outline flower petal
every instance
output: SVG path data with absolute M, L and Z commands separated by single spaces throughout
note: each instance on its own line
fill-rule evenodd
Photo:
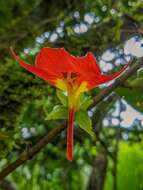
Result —
M 101 72 L 99 65 L 97 63 L 96 59 L 92 53 L 90 52 L 85 55 L 86 56 L 80 57 L 76 57 L 69 54 L 70 56 L 71 61 L 75 64 L 77 72 L 82 73 L 80 74 L 91 75 L 93 71 L 94 75 L 97 74 L 98 76 Z
M 97 63 L 95 56 L 90 52 L 88 53 L 87 54 L 86 58 L 87 62 L 91 65 L 89 66 L 93 68 L 95 73 L 100 74 L 101 72 L 101 70 L 98 64 Z
M 127 65 L 120 70 L 113 74 L 109 75 L 103 75 L 105 74 L 100 75 L 96 82 L 95 81 L 95 86 L 94 87 L 101 84 L 108 82 L 116 78 L 128 68 L 128 65 Z
M 101 75 L 101 71 L 99 65 L 97 63 L 96 59 L 92 53 L 90 52 L 85 55 L 86 56 L 80 57 L 76 57 L 69 54 L 71 60 L 74 64 L 76 68 L 76 71 L 78 75 L 78 83 L 81 84 L 82 82 L 86 82 L 89 89 L 90 88 L 92 87 L 90 86 L 94 86 L 95 82 L 94 84 L 95 78 L 97 78 Z
M 45 47 L 47 48 L 42 48 L 40 52 L 38 54 L 36 58 L 36 64 L 35 62 L 36 67 L 37 67 L 46 71 L 46 72 L 48 71 L 52 73 L 54 73 L 58 76 L 65 72 L 73 72 L 75 71 L 75 67 L 74 65 L 69 58 L 69 53 L 63 48 L 49 48 Z
M 18 56 L 16 54 L 12 48 L 10 48 L 12 54 L 18 63 L 24 68 L 34 74 L 35 74 L 39 77 L 47 81 L 51 84 L 53 84 L 51 85 L 55 84 L 55 82 L 56 78 L 48 72 L 36 67 L 36 66 L 29 64 L 28 64 L 24 61 Z

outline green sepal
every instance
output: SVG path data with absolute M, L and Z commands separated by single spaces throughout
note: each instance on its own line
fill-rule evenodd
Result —
M 68 112 L 66 107 L 60 105 L 56 105 L 51 112 L 47 115 L 46 119 L 48 120 L 61 119 L 67 119 L 68 115 Z
M 87 110 L 88 107 L 93 103 L 93 99 L 90 98 L 92 97 L 84 97 L 81 102 L 80 105 L 80 109 L 83 110 Z
M 66 107 L 68 105 L 68 101 L 67 96 L 64 94 L 65 93 L 59 90 L 57 90 L 56 93 L 58 98 L 62 104 L 63 105 Z
M 94 135 L 93 131 L 92 130 L 92 123 L 90 117 L 88 115 L 87 111 L 80 110 L 80 111 L 76 113 L 75 120 L 76 124 L 78 124 L 80 128 L 81 128 L 86 131 L 86 132 L 92 136 Z

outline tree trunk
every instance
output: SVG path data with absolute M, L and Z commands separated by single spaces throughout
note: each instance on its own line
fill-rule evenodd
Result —
M 3 190 L 16 190 L 16 189 L 13 184 L 9 181 L 4 179 L 5 180 L 0 181 L 0 189 Z
M 108 162 L 107 155 L 103 154 L 104 153 L 99 153 L 96 157 L 93 163 L 93 167 L 89 181 L 89 183 L 87 189 L 88 190 L 103 190 L 104 186 L 104 183 L 106 175 L 107 168 Z

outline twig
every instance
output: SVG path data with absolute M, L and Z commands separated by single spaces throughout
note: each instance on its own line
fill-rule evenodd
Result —
M 6 176 L 12 172 L 18 167 L 35 156 L 38 152 L 40 152 L 42 148 L 43 148 L 57 136 L 62 131 L 66 128 L 66 124 L 64 124 L 60 126 L 51 130 L 51 131 L 35 144 L 33 147 L 29 148 L 28 154 L 27 152 L 23 152 L 17 160 L 13 162 L 3 169 L 0 173 L 0 181 L 4 179 Z M 133 65 L 129 70 L 124 73 L 124 75 L 120 76 L 112 85 L 105 89 L 96 96 L 95 95 L 93 106 L 92 104 L 92 108 L 94 106 L 101 101 L 112 92 L 112 91 L 126 80 L 140 68 L 143 64 L 143 58 L 141 58 L 134 64 Z

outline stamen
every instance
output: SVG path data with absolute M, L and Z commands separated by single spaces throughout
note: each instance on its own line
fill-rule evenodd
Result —
M 63 71 L 62 75 L 65 80 L 67 80 L 67 82 L 73 80 L 74 79 L 75 80 L 77 78 L 78 74 L 74 72 L 70 72 L 72 73 L 68 72 L 70 73 L 64 72 Z
M 67 79 L 68 75 L 68 73 L 64 72 L 63 71 L 62 75 L 64 79 Z
M 72 72 L 71 75 L 72 80 L 73 78 L 77 78 L 77 73 Z

